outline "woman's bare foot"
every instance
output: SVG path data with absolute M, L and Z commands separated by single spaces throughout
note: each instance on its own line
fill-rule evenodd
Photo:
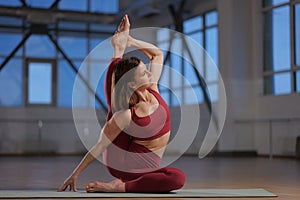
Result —
M 119 179 L 116 179 L 108 183 L 100 182 L 97 181 L 95 182 L 90 183 L 86 185 L 86 192 L 90 193 L 95 192 L 125 192 L 125 183 L 123 182 Z

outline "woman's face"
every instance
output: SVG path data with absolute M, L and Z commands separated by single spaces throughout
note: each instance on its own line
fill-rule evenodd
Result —
M 135 83 L 137 88 L 145 88 L 149 87 L 149 86 L 152 82 L 152 74 L 147 68 L 145 64 L 141 61 L 139 65 L 137 67 L 135 73 Z

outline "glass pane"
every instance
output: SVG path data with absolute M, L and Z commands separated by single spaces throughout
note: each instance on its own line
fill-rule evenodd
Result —
M 296 91 L 299 92 L 300 92 L 300 71 L 297 71 L 296 74 Z
M 168 91 L 161 91 L 160 93 L 162 97 L 167 104 L 169 107 L 170 105 L 170 96 Z
M 172 83 L 171 88 L 178 88 L 182 86 L 181 67 L 182 69 L 182 59 L 181 57 L 174 54 L 171 54 L 172 71 L 171 76 L 171 81 Z
M 286 94 L 291 93 L 291 75 L 288 71 L 287 73 L 283 73 L 275 74 L 274 76 L 270 76 L 266 77 L 265 76 L 264 87 L 265 94 L 273 94 L 277 95 L 282 94 Z
M 289 72 L 287 73 L 276 74 L 274 77 L 275 85 L 275 93 L 273 94 L 284 94 L 291 93 L 291 75 Z
M 166 42 L 160 42 L 156 45 L 163 51 L 164 55 L 165 58 L 167 54 L 167 51 L 168 53 L 170 43 Z
M 217 11 L 213 11 L 208 13 L 205 15 L 205 25 L 208 26 L 217 25 L 218 23 L 218 15 Z
M 21 6 L 22 4 L 20 0 L 8 0 L 10 1 L 6 0 L 0 0 L 0 5 L 3 6 Z
M 91 51 L 92 50 L 103 41 L 104 41 L 104 38 L 92 38 L 91 40 L 90 38 L 89 46 L 90 44 L 89 51 Z
M 280 4 L 289 2 L 289 0 L 263 0 L 263 5 L 264 7 L 268 6 L 272 6 L 279 5 Z
M 66 61 L 59 61 L 58 64 L 58 69 L 57 96 L 57 103 L 58 107 L 72 107 L 72 92 L 76 74 L 74 72 Z
M 33 63 L 29 63 L 28 70 L 28 103 L 33 104 L 51 104 L 52 100 L 52 64 L 50 63 L 37 63 L 31 62 Z
M 218 64 L 218 29 L 215 27 L 206 30 L 206 42 L 205 40 L 206 46 L 205 44 L 207 54 L 205 58 L 206 58 L 205 63 L 206 63 L 205 72 L 205 77 L 206 81 L 217 81 L 218 79 L 218 72 L 216 67 Z
M 184 21 L 183 25 L 184 29 L 184 33 L 189 33 L 197 30 L 201 30 L 203 27 L 203 21 L 202 16 L 199 16 L 192 18 Z
M 208 94 L 210 98 L 211 102 L 215 102 L 218 101 L 219 94 L 217 93 L 219 92 L 218 88 L 218 84 L 209 84 L 208 87 L 209 91 L 208 89 L 209 94 Z
M 7 64 L 1 71 L 0 74 L 0 106 L 22 106 L 23 98 L 23 70 L 22 59 L 18 59 L 12 58 Z M 9 91 L 14 91 L 12 92 L 7 92 Z
M 295 27 L 295 42 L 296 58 L 296 65 L 299 66 L 300 66 L 300 36 L 299 38 L 300 34 L 300 5 L 299 3 L 295 5 L 295 23 L 294 21 Z
M 67 37 L 61 36 L 60 38 L 59 36 L 58 42 L 61 48 L 62 48 L 69 58 L 85 58 L 87 55 L 87 38 L 73 37 Z
M 110 13 L 117 13 L 119 10 L 119 0 L 91 0 L 91 4 L 90 9 L 91 12 Z
M 185 105 L 187 105 L 198 104 L 203 103 L 204 99 L 203 97 L 203 93 L 200 87 L 201 86 L 195 86 L 197 87 L 189 88 L 185 88 L 184 91 L 184 101 Z M 195 98 L 191 98 L 191 96 L 195 96 L 196 94 L 196 100 Z
M 203 47 L 203 32 L 197 32 L 195 33 L 187 35 L 190 37 L 198 43 Z
M 264 71 L 277 71 L 282 70 L 289 69 L 291 65 L 290 58 L 290 23 L 289 16 L 290 11 L 288 6 L 283 6 L 285 7 L 280 7 L 268 12 L 264 16 Z
M 54 45 L 49 39 L 47 36 L 39 35 L 32 35 L 26 42 L 26 56 L 29 57 L 35 57 L 42 58 L 40 57 L 47 58 L 51 58 L 55 57 L 55 54 L 56 50 Z
M 70 104 L 74 107 L 83 108 L 85 108 L 89 106 L 89 97 L 90 93 L 88 92 L 87 88 L 84 83 L 80 80 L 77 82 L 79 83 L 74 85 L 74 86 L 76 85 L 76 93 L 72 93 L 73 97 L 74 96 L 72 100 L 72 104 Z
M 87 11 L 87 1 L 85 0 L 60 0 L 59 4 L 59 8 L 62 9 L 66 10 L 83 11 Z
M 106 70 L 104 70 L 105 68 L 98 66 L 108 66 L 109 62 L 109 61 L 105 62 L 91 62 L 90 68 L 89 72 L 90 76 L 89 82 L 91 87 L 95 90 L 97 95 L 105 105 L 107 108 L 106 95 L 105 97 L 104 87 L 106 74 Z M 101 108 L 102 110 L 102 108 L 99 102 L 96 108 Z M 98 103 L 96 98 L 94 102 Z M 92 105 L 91 103 L 90 105 Z
M 184 71 L 185 75 L 184 73 L 185 78 L 189 83 L 187 84 L 193 85 L 197 85 L 199 84 L 199 80 L 198 79 L 195 71 L 194 68 L 189 62 L 185 61 L 184 64 Z M 185 85 L 187 85 L 186 82 L 185 83 L 184 81 Z
M 156 35 L 158 43 L 159 42 L 169 41 L 170 35 L 171 32 L 167 29 L 158 29 Z
M 205 81 L 209 82 L 213 82 L 218 81 L 218 70 L 213 61 L 211 60 L 213 59 L 207 58 L 206 63 L 205 77 Z
M 21 34 L 7 33 L 0 33 L 0 42 L 1 46 L 0 47 L 0 55 L 5 57 L 9 55 L 17 46 L 21 41 L 22 40 L 22 36 Z M 18 50 L 18 54 L 15 55 L 20 55 L 22 47 Z
M 57 98 L 57 105 L 60 107 L 72 107 L 72 103 L 73 89 L 75 81 L 76 75 L 75 71 L 70 67 L 69 63 L 63 60 L 64 61 L 59 61 L 58 66 L 58 78 L 57 89 L 58 93 Z M 79 81 L 79 85 L 78 84 L 76 89 L 78 89 L 79 90 L 75 93 L 77 94 L 73 103 L 74 107 L 87 107 L 88 93 L 87 89 L 82 81 Z M 77 67 L 75 68 L 79 68 L 81 62 L 73 62 L 73 64 Z M 83 70 L 83 72 L 81 71 L 82 76 L 86 77 L 87 75 L 87 70 Z
M 178 106 L 182 105 L 181 101 L 182 97 L 182 90 L 180 89 L 176 89 L 178 90 L 172 90 L 171 97 L 172 95 L 172 103 L 171 101 L 172 106 Z
M 172 70 L 171 77 L 172 83 L 171 87 L 173 88 L 177 88 L 182 86 L 181 77 L 180 75 L 182 70 L 182 42 L 181 38 L 176 38 L 173 40 L 172 47 L 172 52 L 176 52 L 176 55 L 175 53 L 171 53 L 170 58 L 171 62 L 170 62 L 172 66 L 171 67 L 173 71 Z
M 206 30 L 206 34 L 205 49 L 209 55 L 216 65 L 218 65 L 218 28 L 214 27 L 215 28 L 210 28 Z
M 48 8 L 53 4 L 54 0 L 45 0 L 47 1 L 43 0 L 44 1 L 38 0 L 26 0 L 27 5 L 31 7 L 46 8 Z
M 170 74 L 170 70 L 169 65 L 168 67 L 166 63 L 166 66 L 163 70 L 162 74 L 159 81 L 159 85 L 162 86 L 166 87 L 170 87 L 170 81 L 169 83 L 170 76 L 169 78 Z
M 199 72 L 201 76 L 203 76 L 204 62 L 204 49 L 201 44 L 201 46 L 199 46 L 199 44 L 193 40 L 189 39 L 187 39 L 187 48 L 184 49 L 184 58 L 187 62 L 191 62 L 190 64 L 195 66 L 192 67 L 196 67 L 197 71 Z M 201 34 L 200 32 L 196 34 L 200 34 L 202 38 L 202 32 Z

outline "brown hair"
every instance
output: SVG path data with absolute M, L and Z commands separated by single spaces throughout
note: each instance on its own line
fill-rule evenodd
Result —
M 123 59 L 116 65 L 112 77 L 112 89 L 111 91 L 113 92 L 112 97 L 112 108 L 113 112 L 115 112 L 123 109 L 127 109 L 133 106 L 137 103 L 138 103 L 138 97 L 133 88 L 129 87 L 128 84 L 130 82 L 134 82 L 135 80 L 135 75 L 136 67 L 140 64 L 141 60 L 139 58 L 135 57 L 131 57 Z

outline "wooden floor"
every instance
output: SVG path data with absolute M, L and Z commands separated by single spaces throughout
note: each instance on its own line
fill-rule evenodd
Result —
M 209 157 L 202 159 L 195 157 L 182 157 L 170 166 L 180 168 L 186 173 L 187 181 L 184 187 L 186 189 L 192 189 L 219 188 L 223 189 L 252 188 L 263 188 L 279 196 L 275 198 L 242 198 L 245 200 L 249 199 L 274 200 L 300 200 L 300 159 L 285 159 L 273 158 L 273 161 L 263 157 Z M 0 157 L 0 189 L 56 190 L 77 164 L 82 157 Z M 107 172 L 101 163 L 97 161 L 92 164 L 79 178 L 78 183 L 78 189 L 83 188 L 87 182 L 98 180 L 105 181 L 109 181 L 113 179 Z M 218 199 L 236 199 L 234 198 L 215 198 Z M 213 198 L 200 198 L 212 200 Z M 184 198 L 176 198 L 184 200 Z M 193 198 L 185 198 L 190 200 Z

